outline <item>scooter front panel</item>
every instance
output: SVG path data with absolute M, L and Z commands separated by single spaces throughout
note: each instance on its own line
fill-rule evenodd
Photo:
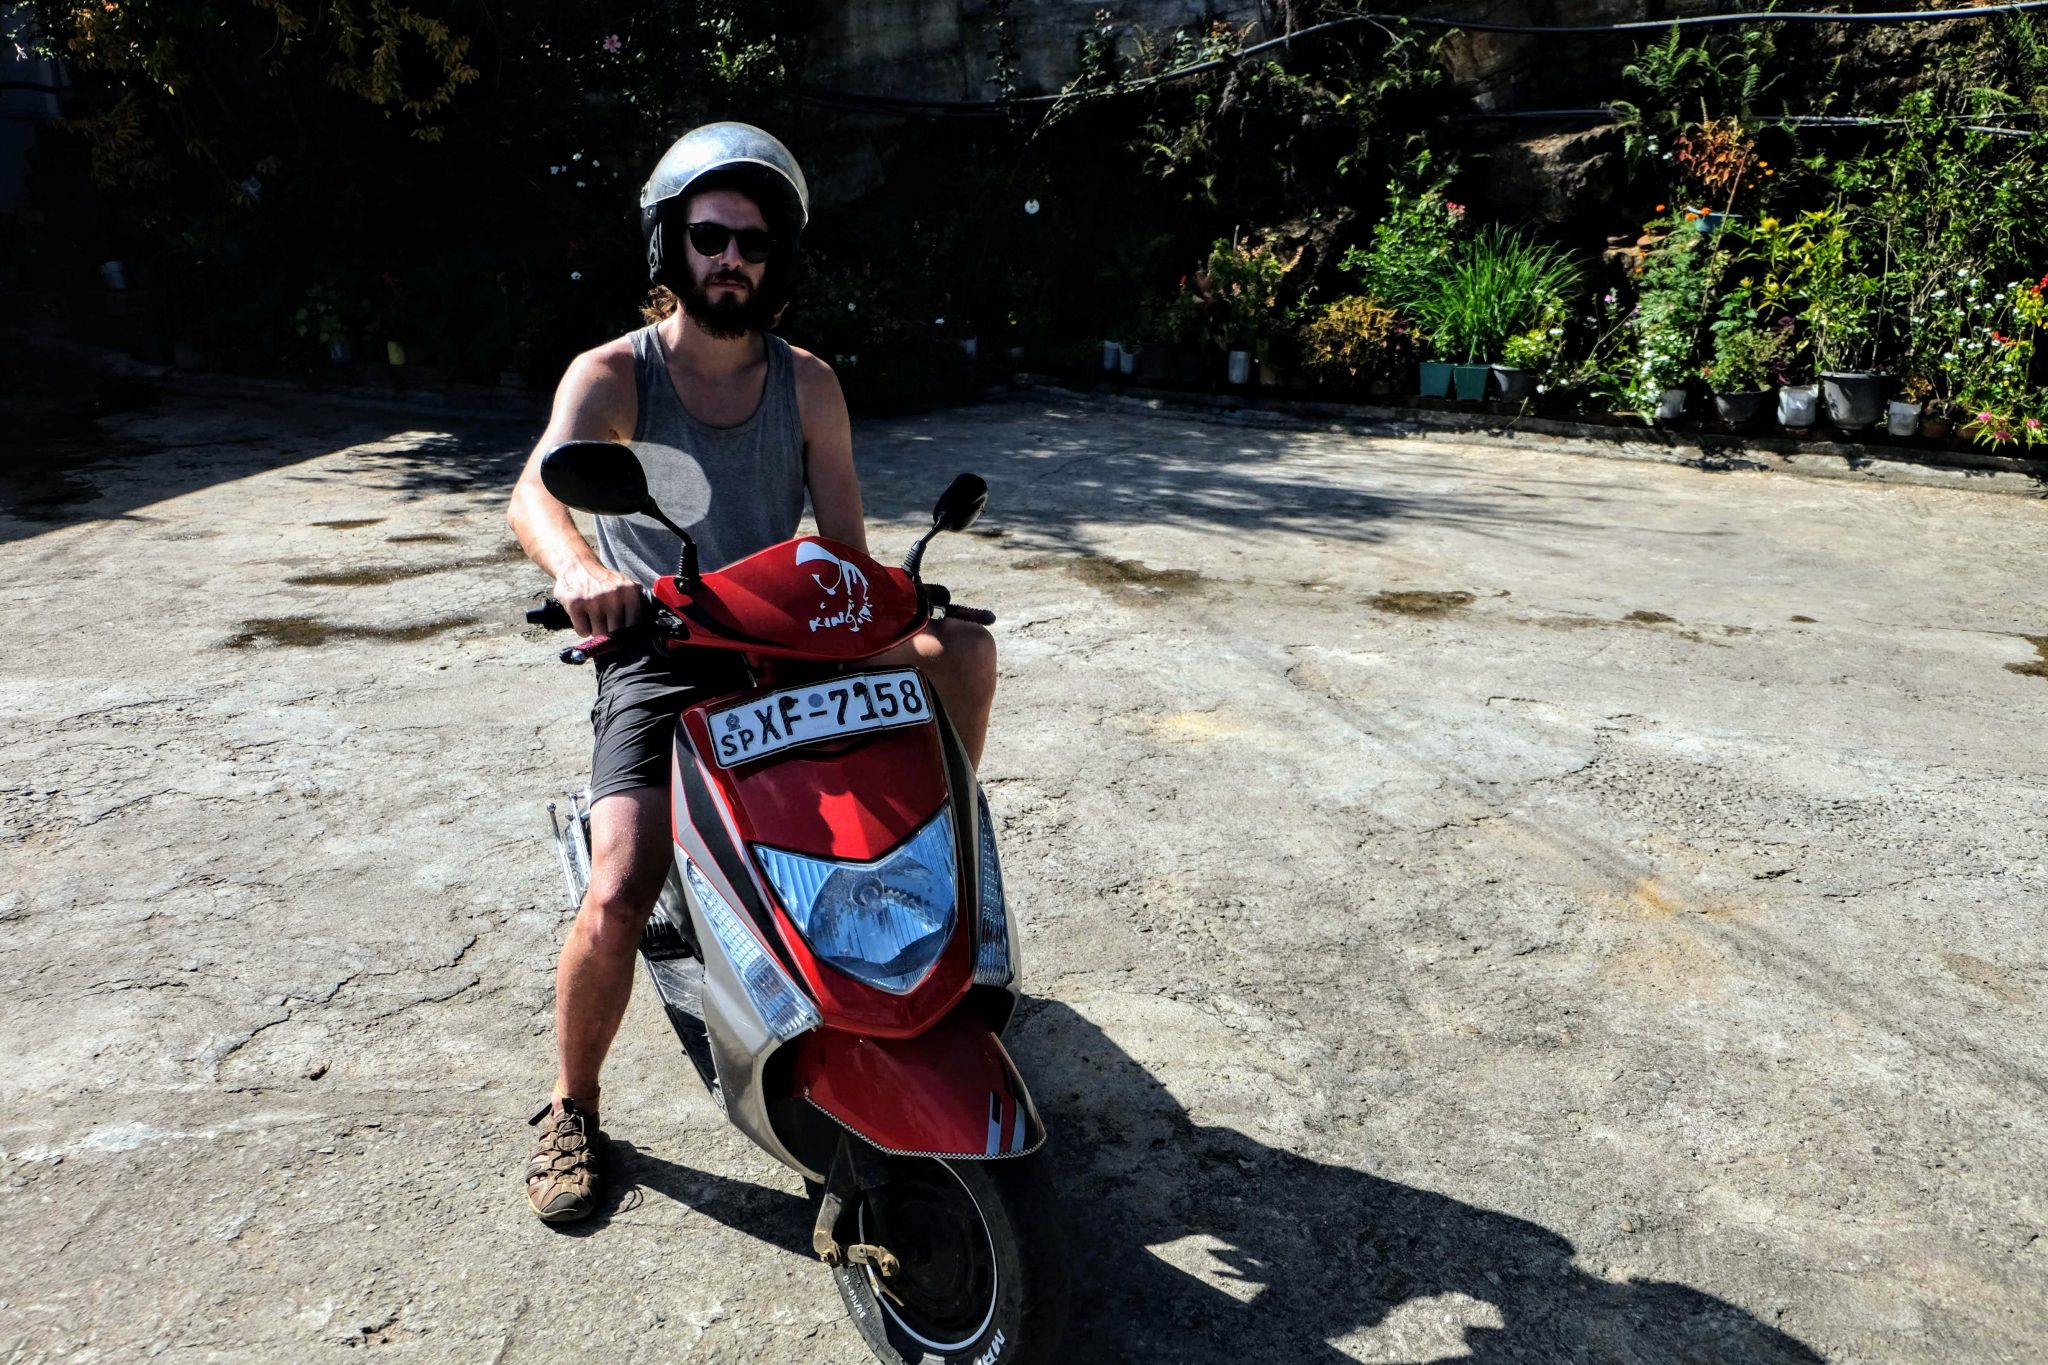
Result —
M 915 1038 L 887 1040 L 856 1037 L 830 1031 L 813 1032 L 793 1042 L 793 1080 L 801 1095 L 826 1115 L 886 1153 L 964 1159 L 997 1159 L 1028 1154 L 1044 1142 L 1045 1130 L 1013 1061 L 988 1025 L 971 1011 L 961 1010 Z
M 687 709 L 677 735 L 676 769 L 678 789 L 687 789 L 695 831 L 685 829 L 683 810 L 677 812 L 677 842 L 687 846 L 693 838 L 735 881 L 743 878 L 762 900 L 756 923 L 779 949 L 777 955 L 815 1000 L 828 1028 L 884 1037 L 910 1037 L 929 1027 L 954 1006 L 972 985 L 974 965 L 973 857 L 969 851 L 956 858 L 955 924 L 943 951 L 922 982 L 903 996 L 876 989 L 820 960 L 778 904 L 747 850 L 757 843 L 817 857 L 872 862 L 914 835 L 944 804 L 952 802 L 956 830 L 973 831 L 971 808 L 955 800 L 935 723 L 866 735 L 829 760 L 805 750 L 775 755 L 737 769 L 721 769 L 703 759 L 711 740 L 704 718 L 708 705 Z M 801 772 L 775 776 L 772 770 L 799 765 Z

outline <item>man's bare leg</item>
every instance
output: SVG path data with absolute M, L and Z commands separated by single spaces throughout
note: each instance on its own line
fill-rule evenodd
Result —
M 997 679 L 995 640 L 986 628 L 970 622 L 941 619 L 912 639 L 877 657 L 877 664 L 917 666 L 934 686 L 971 762 L 978 768 L 985 744 Z
M 658 899 L 673 856 L 666 790 L 647 786 L 599 798 L 591 808 L 592 880 L 559 957 L 556 982 L 556 1024 L 559 1064 L 555 1093 L 594 1113 L 599 1107 L 601 1068 L 620 1023 L 631 992 L 635 956 L 644 924 Z

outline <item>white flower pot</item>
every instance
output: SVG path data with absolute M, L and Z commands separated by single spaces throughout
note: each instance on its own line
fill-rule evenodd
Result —
M 1676 421 L 1683 413 L 1685 404 L 1686 392 L 1683 387 L 1665 388 L 1661 393 L 1656 409 L 1656 420 L 1665 422 Z
M 1114 371 L 1119 368 L 1121 347 L 1118 342 L 1111 340 L 1102 341 L 1102 368 L 1106 371 Z
M 1778 390 L 1778 418 L 1781 425 L 1790 428 L 1806 428 L 1814 425 L 1818 416 L 1819 389 L 1813 385 L 1786 385 Z
M 1231 350 L 1228 355 L 1228 382 L 1233 385 L 1247 385 L 1250 381 L 1252 370 L 1252 357 L 1250 351 L 1240 350 Z
M 1887 430 L 1891 435 L 1911 437 L 1918 433 L 1922 408 L 1922 403 L 1894 400 L 1887 405 Z
M 1132 375 L 1136 372 L 1137 350 L 1119 346 L 1117 371 L 1124 376 Z

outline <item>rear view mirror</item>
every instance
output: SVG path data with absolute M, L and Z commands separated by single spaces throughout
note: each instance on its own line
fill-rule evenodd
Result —
M 580 440 L 561 443 L 543 456 L 540 469 L 541 480 L 548 493 L 569 507 L 595 515 L 624 516 L 647 511 L 650 499 L 645 473 L 635 453 L 627 446 L 608 441 Z
M 940 531 L 956 532 L 964 530 L 974 522 L 985 508 L 988 492 L 986 481 L 971 473 L 962 473 L 955 478 L 942 494 L 933 509 L 933 529 Z

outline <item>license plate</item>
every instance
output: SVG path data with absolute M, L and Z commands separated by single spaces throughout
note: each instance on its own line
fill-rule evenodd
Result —
M 717 764 L 727 768 L 797 746 L 845 736 L 927 722 L 931 712 L 923 680 L 914 668 L 895 671 L 842 676 L 807 686 L 784 689 L 707 713 Z

